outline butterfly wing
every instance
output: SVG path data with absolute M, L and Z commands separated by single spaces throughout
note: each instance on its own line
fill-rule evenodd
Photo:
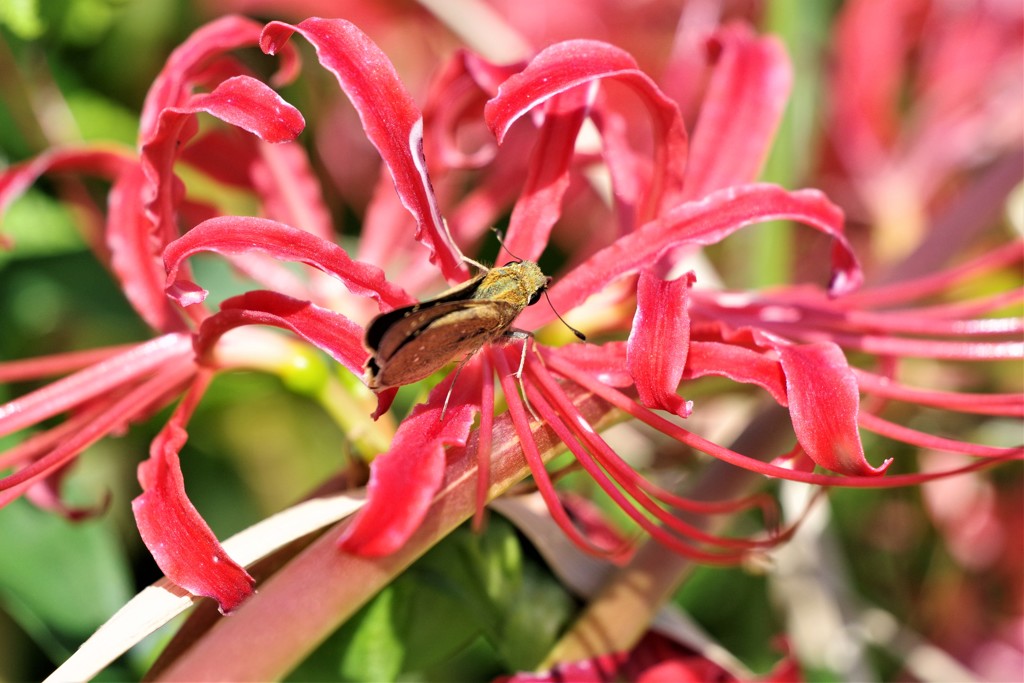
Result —
M 367 331 L 366 342 L 373 354 L 367 365 L 369 386 L 374 389 L 409 384 L 423 379 L 452 361 L 471 354 L 506 330 L 520 312 L 520 308 L 509 302 L 471 299 L 442 302 L 429 302 L 384 314 L 372 322 Z
M 483 279 L 483 273 L 434 297 L 409 306 L 396 309 L 376 316 L 367 327 L 364 339 L 364 344 L 369 350 L 376 352 L 380 346 L 382 340 L 392 327 L 404 320 L 436 306 L 444 303 L 470 300 Z

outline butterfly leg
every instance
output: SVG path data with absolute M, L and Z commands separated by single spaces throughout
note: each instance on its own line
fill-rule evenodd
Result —
M 439 417 L 439 421 L 443 420 L 456 382 L 462 369 L 474 354 L 471 354 L 465 358 L 458 364 L 445 398 L 445 400 Z
M 522 398 L 526 406 L 533 418 L 539 421 L 541 420 L 528 399 L 522 378 L 528 349 L 535 336 L 530 332 L 513 328 L 506 331 L 504 334 L 505 339 L 522 341 L 522 352 L 519 366 L 514 375 L 517 379 Z

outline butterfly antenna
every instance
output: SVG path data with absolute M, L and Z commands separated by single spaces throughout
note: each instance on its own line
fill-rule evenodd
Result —
M 495 235 L 500 246 L 513 258 L 517 261 L 521 262 L 524 260 L 519 257 L 511 252 L 507 247 L 504 242 L 502 232 L 497 228 L 492 226 L 491 229 Z
M 547 289 L 544 290 L 544 295 L 557 318 L 581 341 L 586 342 L 587 340 L 585 335 L 580 331 L 569 324 L 558 312 L 554 307 L 550 299 Z
M 544 288 L 544 295 L 557 318 L 581 341 L 586 342 L 586 336 L 580 331 L 569 324 L 555 309 L 551 301 L 546 288 Z M 522 262 L 523 260 L 509 250 L 505 244 L 500 230 L 492 226 L 491 229 L 494 233 L 500 245 L 507 253 L 518 261 Z

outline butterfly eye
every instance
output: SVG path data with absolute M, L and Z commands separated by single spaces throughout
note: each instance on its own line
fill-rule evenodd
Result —
M 529 300 L 528 305 L 532 305 L 536 303 L 547 288 L 547 283 L 536 290 L 531 296 Z

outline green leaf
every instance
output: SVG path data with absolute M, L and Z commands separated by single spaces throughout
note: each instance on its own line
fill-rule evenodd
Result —
M 343 652 L 340 664 L 340 672 L 343 680 L 361 680 L 390 681 L 395 679 L 401 670 L 406 652 L 399 631 L 402 618 L 394 613 L 405 611 L 401 593 L 408 593 L 397 584 L 386 588 L 355 617 L 346 624 L 345 630 L 351 630 L 351 638 Z
M 493 644 L 510 671 L 533 670 L 550 650 L 576 611 L 576 603 L 570 594 L 541 565 L 525 564 L 520 588 L 511 601 L 504 615 L 501 637 Z
M 292 674 L 292 680 L 320 679 L 325 675 L 321 657 L 337 652 L 341 679 L 354 681 L 435 678 L 470 680 L 493 677 L 496 672 L 529 669 L 542 659 L 575 610 L 575 602 L 540 561 L 525 552 L 513 527 L 500 517 L 491 516 L 486 532 L 479 536 L 463 526 L 430 551 L 354 616 L 311 658 Z
M 70 651 L 120 607 L 132 595 L 130 573 L 124 559 L 125 555 L 113 524 L 103 518 L 74 523 L 34 507 L 24 500 L 16 500 L 4 509 L 0 520 L 0 594 L 5 608 L 21 626 L 57 661 L 66 657 Z
M 756 672 L 767 672 L 778 661 L 779 653 L 774 644 L 776 634 L 784 631 L 768 598 L 766 577 L 752 574 L 740 567 L 725 568 L 701 566 L 697 568 L 676 594 L 674 600 L 703 627 L 714 640 Z

